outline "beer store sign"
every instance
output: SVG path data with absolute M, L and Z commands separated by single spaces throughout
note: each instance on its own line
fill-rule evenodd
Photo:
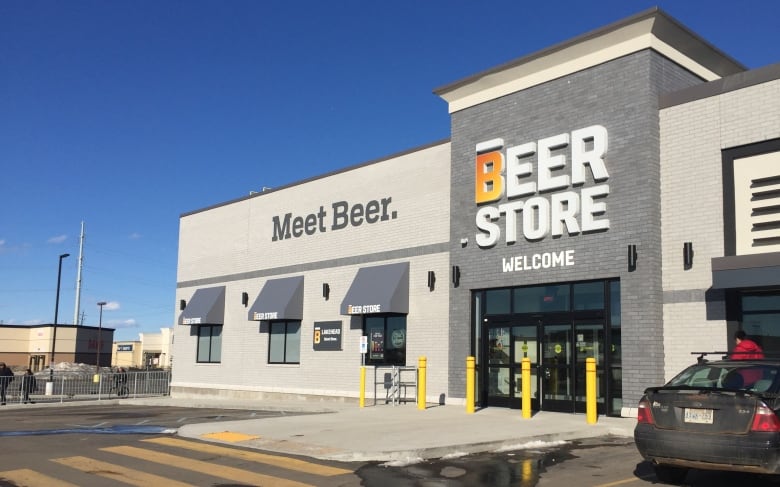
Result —
M 314 322 L 313 349 L 316 351 L 340 351 L 342 348 L 342 321 L 330 321 L 328 322 Z

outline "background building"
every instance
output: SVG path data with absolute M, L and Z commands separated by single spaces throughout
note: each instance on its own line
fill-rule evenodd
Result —
M 62 325 L 56 325 L 56 344 L 55 340 L 55 327 L 51 324 L 25 326 L 13 325 L 0 325 L 0 361 L 4 361 L 9 367 L 22 368 L 30 367 L 35 372 L 49 367 L 54 354 L 54 364 L 61 362 L 95 364 L 99 358 L 101 366 L 110 366 L 114 329 L 105 327 Z
M 139 333 L 139 340 L 133 341 L 119 341 L 113 343 L 113 354 L 112 363 L 113 367 L 138 368 L 171 368 L 171 348 L 173 340 L 173 328 L 161 328 L 159 333 Z

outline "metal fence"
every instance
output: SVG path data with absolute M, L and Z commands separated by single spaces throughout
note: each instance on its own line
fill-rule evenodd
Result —
M 27 401 L 35 403 L 106 400 L 112 399 L 166 396 L 170 395 L 171 370 L 153 370 L 151 371 L 134 371 L 123 373 L 59 373 L 40 373 L 33 376 L 16 375 L 7 387 L 6 396 L 7 403 L 23 403 Z M 27 378 L 34 377 L 34 384 Z M 29 391 L 26 398 L 25 390 Z
M 386 404 L 390 403 L 394 406 L 401 403 L 410 402 L 416 402 L 417 394 L 417 368 L 413 366 L 374 366 L 374 405 L 376 405 L 380 395 L 377 388 L 384 388 L 385 396 L 384 400 Z

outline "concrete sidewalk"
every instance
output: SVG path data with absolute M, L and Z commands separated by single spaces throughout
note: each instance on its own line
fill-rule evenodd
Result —
M 355 404 L 297 401 L 263 401 L 241 402 L 217 400 L 190 400 L 167 398 L 137 401 L 174 406 L 195 406 L 313 413 L 302 415 L 183 425 L 178 432 L 180 436 L 282 453 L 339 461 L 384 461 L 401 463 L 454 455 L 538 446 L 548 443 L 611 435 L 632 437 L 636 420 L 632 418 L 616 418 L 599 416 L 596 424 L 588 425 L 584 414 L 539 412 L 529 419 L 523 419 L 520 411 L 501 408 L 487 408 L 468 415 L 464 406 L 431 406 L 420 411 L 415 404 L 370 406 L 362 408 Z

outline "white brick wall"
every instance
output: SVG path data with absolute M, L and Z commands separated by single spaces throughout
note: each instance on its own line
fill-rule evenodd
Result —
M 711 258 L 724 256 L 722 166 L 721 150 L 780 137 L 780 81 L 773 81 L 663 109 L 660 114 L 661 142 L 661 178 L 663 261 L 665 375 L 667 380 L 693 361 L 690 351 L 726 350 L 729 344 L 722 302 L 711 303 L 713 317 L 706 316 L 705 293 L 712 285 Z M 693 267 L 686 271 L 683 267 L 683 242 L 692 242 L 694 251 Z
M 410 263 L 409 312 L 407 319 L 407 365 L 414 366 L 421 355 L 427 358 L 427 394 L 429 401 L 438 401 L 441 394 L 448 396 L 449 314 L 449 253 L 411 252 L 405 258 L 381 258 L 383 254 L 435 244 L 445 247 L 449 237 L 449 143 L 429 148 L 181 218 L 178 283 L 208 279 L 209 284 L 179 287 L 176 298 L 189 300 L 197 287 L 226 286 L 225 318 L 222 341 L 222 360 L 220 364 L 196 364 L 197 337 L 191 335 L 189 326 L 177 325 L 174 346 L 173 388 L 218 389 L 237 395 L 239 391 L 359 397 L 361 318 L 339 315 L 341 303 L 359 268 L 402 261 Z M 267 279 L 304 275 L 304 298 L 299 365 L 267 364 L 268 332 L 266 325 L 248 319 L 248 310 Z M 397 211 L 397 219 L 330 231 L 332 202 L 364 203 L 392 196 L 391 211 Z M 282 241 L 272 242 L 272 217 L 290 212 L 297 216 L 317 212 L 320 206 L 325 206 L 327 231 Z M 313 325 L 315 321 L 342 321 L 342 351 L 313 351 Z M 427 288 L 427 271 L 434 271 L 438 280 L 433 292 Z M 366 389 L 370 398 L 374 388 L 373 369 L 369 369 Z M 259 278 L 241 278 L 241 274 L 268 270 Z M 322 283 L 330 284 L 329 300 L 322 297 Z M 249 293 L 249 308 L 240 303 L 241 292 Z M 276 273 L 277 268 L 286 268 L 286 273 Z
M 180 220 L 180 234 L 178 282 L 211 277 L 392 250 L 448 241 L 449 226 L 449 144 L 443 144 L 337 174 L 184 217 Z M 341 201 L 364 204 L 387 197 L 393 198 L 387 209 L 397 212 L 397 219 L 331 231 L 333 215 L 332 204 Z M 286 213 L 303 216 L 319 212 L 321 205 L 327 213 L 324 219 L 327 231 L 281 241 L 273 241 L 273 216 L 283 218 Z

